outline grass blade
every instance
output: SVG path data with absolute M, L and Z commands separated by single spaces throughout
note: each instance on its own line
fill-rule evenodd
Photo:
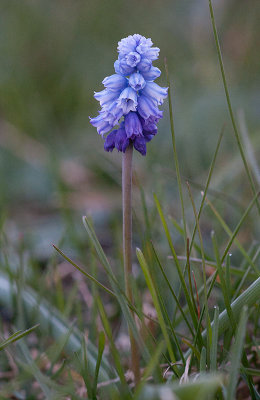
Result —
M 167 62 L 165 58 L 165 66 L 167 81 L 168 89 L 168 99 L 169 107 L 170 121 L 172 138 L 173 150 L 175 166 L 177 178 L 179 192 L 181 205 L 183 223 L 184 235 L 185 243 L 185 247 L 186 249 L 187 240 L 186 225 L 186 221 L 184 203 L 183 196 L 181 179 L 179 166 L 178 157 L 176 146 L 175 133 L 173 117 L 172 104 L 171 93 L 171 89 L 169 76 Z
M 154 247 L 153 243 L 151 243 L 152 248 L 157 262 L 163 276 L 172 295 L 175 301 L 178 308 L 181 313 L 184 320 L 187 325 L 188 328 L 193 337 L 194 337 L 194 333 L 190 324 L 183 310 L 183 308 L 179 302 L 179 301 L 173 290 L 173 289 L 163 268 L 160 261 L 156 251 Z
M 149 290 L 152 297 L 153 301 L 157 314 L 160 325 L 167 347 L 171 360 L 171 362 L 176 362 L 176 358 L 171 344 L 170 338 L 169 338 L 167 329 L 163 316 L 159 301 L 157 296 L 155 287 L 152 279 L 145 259 L 143 254 L 140 249 L 137 248 L 136 251 L 137 257 L 143 272 Z M 175 371 L 178 376 L 178 372 L 175 368 Z
M 256 200 L 259 195 L 259 193 L 257 193 L 253 198 L 243 215 L 238 223 L 229 240 L 222 256 L 221 261 L 220 259 L 220 264 L 222 264 L 226 257 L 230 248 L 232 245 L 241 227 L 247 216 L 254 204 Z M 208 292 L 208 297 L 209 297 L 215 283 L 217 276 L 217 271 L 216 271 L 213 276 Z M 259 272 L 257 275 L 259 276 Z
M 188 190 L 192 205 L 195 218 L 198 232 L 199 236 L 201 253 L 202 261 L 203 281 L 204 289 L 204 305 L 206 313 L 205 313 L 206 318 L 207 330 L 207 355 L 209 358 L 210 352 L 210 346 L 211 334 L 212 336 L 210 321 L 208 305 L 207 286 L 205 259 L 204 253 L 204 249 L 202 236 L 199 224 L 198 216 L 196 210 L 195 204 L 193 198 L 188 182 L 186 182 L 187 184 Z
M 206 366 L 207 368 L 206 362 L 206 358 L 207 354 L 206 354 L 207 352 L 205 347 L 203 347 L 201 351 L 200 358 L 200 371 L 201 373 L 206 372 Z
M 230 302 L 230 296 L 229 296 L 226 284 L 225 277 L 222 267 L 219 254 L 219 251 L 216 238 L 214 232 L 212 232 L 211 236 L 213 244 L 216 259 L 217 265 L 217 271 L 220 281 L 221 289 L 223 294 L 225 306 L 230 320 L 231 325 L 233 330 L 235 329 L 236 325 L 233 315 Z
M 235 320 L 238 320 L 241 313 L 241 309 L 246 306 L 250 309 L 253 305 L 259 301 L 260 297 L 260 278 L 259 278 L 253 282 L 231 305 L 231 309 Z M 219 322 L 218 320 L 219 328 L 219 337 L 223 333 L 230 328 L 230 320 L 226 308 L 219 316 Z M 190 351 L 185 352 L 185 360 L 190 355 Z M 201 337 L 206 338 L 206 330 L 204 330 Z M 211 324 L 213 330 L 214 327 L 214 321 Z
M 226 223 L 217 210 L 213 205 L 207 198 L 206 201 L 212 211 L 220 223 L 223 228 L 226 232 L 231 239 L 232 237 L 232 232 Z M 258 276 L 260 276 L 260 272 L 259 271 L 254 263 L 251 258 L 240 243 L 236 237 L 235 235 L 234 238 L 234 242 L 240 251 L 241 253 L 247 261 L 252 267 Z M 226 254 L 228 252 L 227 250 Z
M 252 191 L 255 197 L 257 192 L 255 186 L 244 152 L 242 144 L 240 138 L 239 133 L 237 128 L 233 111 L 227 84 L 222 56 L 220 46 L 216 25 L 215 20 L 212 4 L 212 0 L 209 0 L 209 4 L 210 14 L 212 25 L 214 37 L 216 45 L 219 63 L 221 71 L 222 79 L 224 87 L 227 103 L 230 116 L 235 136 L 239 149 L 240 153 L 245 169 Z M 260 206 L 258 201 L 256 198 L 257 202 L 257 207 L 260 215 Z
M 212 400 L 216 397 L 214 395 L 223 383 L 223 379 L 220 375 L 212 374 L 200 377 L 194 381 L 189 382 L 181 385 L 178 383 L 159 385 L 149 385 L 145 386 L 138 400 L 153 400 L 164 399 L 175 400 L 176 398 L 179 400 Z
M 214 319 L 214 325 L 212 331 L 212 340 L 210 352 L 210 369 L 212 372 L 217 370 L 217 354 L 218 342 L 218 338 L 219 318 L 219 310 L 218 306 L 215 306 Z
M 158 212 L 160 216 L 164 229 L 167 238 L 171 251 L 172 255 L 174 259 L 177 270 L 180 280 L 182 289 L 183 289 L 188 306 L 193 323 L 195 328 L 197 328 L 198 322 L 196 313 L 193 307 L 193 304 L 191 299 L 185 282 L 183 273 L 173 245 L 168 227 L 164 216 L 162 210 L 161 206 L 158 199 L 156 195 L 154 193 L 154 197 Z
M 48 332 L 57 340 L 65 336 L 69 329 L 69 325 L 67 321 L 47 300 L 41 299 L 41 303 L 38 305 L 38 298 L 35 292 L 26 285 L 21 291 L 21 296 L 26 313 L 28 314 L 30 318 L 35 319 L 40 323 L 41 328 L 44 332 Z M 12 300 L 12 295 L 16 293 L 16 287 L 10 283 L 8 278 L 1 274 L 0 277 L 0 303 L 4 305 L 6 308 L 10 309 L 14 306 Z M 65 347 L 65 351 L 69 354 L 73 354 L 81 348 L 81 334 L 76 327 L 73 330 Z M 88 340 L 88 358 L 91 371 L 94 372 L 97 358 L 97 348 Z M 110 374 L 115 375 L 112 368 L 103 356 L 101 370 L 100 379 L 105 380 L 110 379 Z
M 41 325 L 39 324 L 38 324 L 24 331 L 18 331 L 0 343 L 0 351 L 2 350 L 10 344 L 15 342 L 26 336 L 32 332 L 33 331 Z
M 260 170 L 257 162 L 252 144 L 249 138 L 249 136 L 246 124 L 244 110 L 240 109 L 238 113 L 238 120 L 240 128 L 241 136 L 244 143 L 246 153 L 247 153 L 248 162 L 250 163 L 251 169 L 253 173 L 258 186 L 260 185 Z
M 245 336 L 247 320 L 247 307 L 243 307 L 241 317 L 238 325 L 236 338 L 232 349 L 231 360 L 231 369 L 229 382 L 227 390 L 227 400 L 235 400 L 235 392 L 237 384 L 239 370 L 240 368 L 240 362 L 242 354 Z
M 99 259 L 103 266 L 107 274 L 110 279 L 112 287 L 121 308 L 123 314 L 126 320 L 129 327 L 130 327 L 136 341 L 141 344 L 145 353 L 148 357 L 148 353 L 146 347 L 141 338 L 136 327 L 136 324 L 131 311 L 135 311 L 138 316 L 139 316 L 137 309 L 133 305 L 127 297 L 121 287 L 113 272 L 109 262 L 107 258 L 97 237 L 93 227 L 87 217 L 83 217 L 83 223 L 89 235 L 91 241 L 95 249 Z
M 107 318 L 105 310 L 101 300 L 99 296 L 98 295 L 97 302 L 97 303 L 102 323 L 108 339 L 111 351 L 115 364 L 116 369 L 121 382 L 124 388 L 129 392 L 128 386 L 125 377 L 123 368 L 121 364 L 120 357 L 119 353 L 114 343 L 112 332 L 109 322 Z
M 53 244 L 54 249 L 65 259 L 78 270 L 84 275 L 97 285 L 107 292 L 108 293 L 113 296 L 116 296 L 114 292 L 113 292 L 101 283 L 98 280 L 75 263 L 67 256 L 57 247 Z
M 97 360 L 94 377 L 92 393 L 93 398 L 96 399 L 97 387 L 99 371 L 103 354 L 105 346 L 105 335 L 103 331 L 99 334 L 98 354 Z
M 151 359 L 146 367 L 141 381 L 137 387 L 135 393 L 134 399 L 137 399 L 144 386 L 146 383 L 146 381 L 153 372 L 159 362 L 161 355 L 165 348 L 165 342 L 163 339 L 158 345 L 157 343 L 156 348 L 154 353 L 151 358 Z
M 198 213 L 198 221 L 199 221 L 206 198 L 208 190 L 212 175 L 214 169 L 217 156 L 223 136 L 224 132 L 224 127 L 226 126 L 223 126 L 217 143 L 216 149 L 214 153 L 212 161 L 210 167 L 206 183 L 205 188 L 203 191 L 202 199 L 200 205 Z M 197 228 L 197 223 L 195 223 L 190 244 L 190 253 L 191 253 L 195 236 Z

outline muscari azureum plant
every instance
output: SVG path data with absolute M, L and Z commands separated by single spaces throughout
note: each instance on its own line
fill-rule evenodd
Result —
M 102 82 L 106 89 L 99 92 L 95 92 L 94 97 L 100 102 L 101 108 L 97 117 L 90 119 L 91 124 L 96 127 L 99 134 L 104 138 L 105 134 L 104 149 L 109 152 L 115 148 L 122 153 L 123 230 L 123 242 L 125 285 L 127 298 L 133 303 L 133 296 L 131 288 L 132 260 L 132 218 L 131 209 L 132 175 L 132 159 L 133 147 L 143 155 L 146 155 L 146 145 L 157 132 L 157 123 L 162 118 L 163 112 L 157 107 L 162 104 L 167 95 L 168 88 L 162 88 L 153 81 L 160 76 L 161 72 L 158 68 L 153 66 L 152 62 L 158 58 L 160 48 L 152 47 L 153 43 L 150 38 L 146 38 L 138 34 L 134 34 L 123 39 L 118 44 L 118 58 L 114 64 L 115 74 L 107 77 Z M 130 328 L 129 330 L 131 345 L 131 365 L 136 381 L 140 379 L 140 374 L 138 348 Z

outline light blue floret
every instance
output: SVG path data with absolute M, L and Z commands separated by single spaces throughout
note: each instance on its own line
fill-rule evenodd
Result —
M 160 114 L 160 111 L 154 101 L 150 98 L 144 95 L 141 95 L 138 99 L 138 105 L 137 110 L 141 117 L 145 119 L 145 120 L 151 116 L 156 116 L 157 118 Z
M 151 99 L 152 99 L 155 104 L 162 105 L 164 100 L 167 96 L 168 88 L 163 88 L 158 85 L 154 82 L 147 82 L 144 88 L 141 93 L 142 94 Z
M 161 72 L 159 68 L 152 66 L 149 71 L 145 72 L 142 72 L 142 74 L 143 78 L 147 81 L 153 81 L 158 78 L 161 74 Z
M 127 54 L 124 59 L 126 60 L 126 64 L 131 67 L 136 67 L 139 63 L 141 60 L 141 55 L 139 53 L 135 52 L 131 52 Z
M 128 114 L 131 111 L 136 111 L 137 105 L 137 95 L 136 91 L 129 86 L 125 89 L 122 92 L 119 97 L 117 101 L 117 104 L 120 109 L 122 109 L 124 115 Z
M 104 107 L 109 107 L 113 101 L 117 99 L 119 96 L 121 92 L 122 91 L 111 91 L 107 89 L 105 89 L 99 92 L 95 92 L 94 96 L 96 100 L 98 100 L 99 101 L 101 106 Z
M 146 84 L 146 82 L 142 74 L 140 73 L 134 73 L 130 75 L 129 80 L 129 84 L 135 91 L 139 91 L 139 90 L 143 89 Z
M 113 74 L 113 75 L 107 77 L 102 81 L 103 85 L 111 91 L 120 91 L 127 86 L 127 82 L 128 83 L 126 78 L 122 76 L 117 74 Z

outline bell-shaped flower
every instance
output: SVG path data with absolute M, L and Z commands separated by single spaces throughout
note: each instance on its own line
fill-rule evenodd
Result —
M 128 114 L 131 111 L 135 111 L 137 106 L 137 95 L 136 91 L 131 88 L 132 87 L 128 87 L 122 91 L 117 101 L 118 107 L 122 109 L 124 115 Z
M 155 104 L 153 100 L 148 97 L 144 95 L 141 95 L 138 99 L 138 105 L 137 110 L 141 117 L 145 119 L 149 118 L 151 116 L 160 116 L 161 114 L 161 112 Z
M 137 63 L 137 69 L 142 73 L 148 72 L 150 69 L 152 65 L 151 59 L 150 61 L 148 58 L 142 58 L 140 62 L 139 63 L 138 65 Z
M 146 141 L 144 137 L 140 136 L 141 137 L 136 137 L 133 143 L 134 144 L 134 148 L 138 151 L 143 155 L 146 155 Z
M 135 67 L 141 60 L 141 57 L 139 53 L 135 52 L 131 52 L 127 54 L 124 59 L 126 60 L 126 64 L 131 67 Z
M 153 81 L 158 78 L 161 74 L 161 72 L 159 68 L 153 66 L 146 72 L 142 72 L 142 74 L 143 78 L 147 81 Z
M 127 60 L 125 56 L 124 58 L 120 59 L 116 65 L 114 63 L 115 69 L 117 69 L 121 75 L 127 76 L 135 72 L 136 69 L 130 65 L 129 64 L 131 63 L 127 62 Z
M 142 94 L 152 99 L 156 104 L 161 105 L 162 105 L 164 100 L 167 96 L 168 92 L 168 88 L 161 87 L 154 82 L 147 82 L 147 83 L 142 91 Z
M 134 73 L 130 75 L 129 80 L 129 84 L 135 91 L 139 91 L 139 90 L 143 89 L 146 84 L 146 82 L 142 74 L 138 73 Z
M 106 113 L 100 112 L 100 113 L 97 117 L 93 118 L 90 118 L 90 122 L 93 126 L 97 128 L 97 132 L 103 137 L 105 133 L 109 132 L 113 127 L 106 119 L 107 115 Z
M 126 78 L 122 76 L 117 74 L 113 74 L 113 75 L 106 77 L 102 82 L 105 87 L 111 91 L 115 91 L 116 92 L 120 91 L 126 87 L 128 83 Z
M 105 106 L 109 107 L 114 100 L 118 98 L 121 92 L 122 91 L 111 91 L 107 89 L 105 89 L 99 92 L 95 92 L 94 96 L 96 100 L 98 100 L 100 103 L 101 107 Z
M 157 60 L 159 55 L 160 49 L 157 47 L 153 47 L 155 48 L 150 47 L 152 48 L 147 48 L 147 50 L 144 50 L 142 53 L 144 57 L 152 61 L 156 60 L 156 58 Z
M 120 127 L 117 131 L 117 133 L 115 143 L 115 147 L 116 147 L 118 151 L 125 152 L 127 147 L 129 146 L 130 142 L 130 141 L 127 137 L 124 127 L 124 123 L 122 123 Z
M 138 116 L 136 112 L 129 112 L 125 117 L 125 128 L 126 134 L 128 138 L 133 138 L 133 137 L 142 135 L 142 126 Z
M 135 51 L 136 45 L 137 45 L 135 37 L 131 35 L 127 37 L 122 39 L 123 40 L 119 41 L 118 46 L 117 48 L 119 53 L 125 55 L 129 53 L 130 52 Z
M 115 147 L 115 142 L 116 138 L 117 130 L 113 130 L 112 132 L 108 134 L 105 140 L 104 145 L 104 149 L 108 152 L 112 152 Z

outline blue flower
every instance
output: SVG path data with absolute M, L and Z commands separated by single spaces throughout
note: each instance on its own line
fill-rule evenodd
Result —
M 130 75 L 129 80 L 129 84 L 134 90 L 138 91 L 142 89 L 143 89 L 146 84 L 146 80 L 144 78 L 142 74 L 138 73 L 134 73 Z
M 117 74 L 113 74 L 113 75 L 107 77 L 102 81 L 103 85 L 111 91 L 115 91 L 116 92 L 121 90 L 126 87 L 128 83 L 126 78 L 122 76 Z
M 154 82 L 147 82 L 143 90 L 142 91 L 142 95 L 144 95 L 149 98 L 151 98 L 154 102 L 155 104 L 162 105 L 164 100 L 167 96 L 168 89 L 167 88 L 163 88 L 158 85 Z
M 137 113 L 135 112 L 129 112 L 125 117 L 125 129 L 127 137 L 132 139 L 136 136 L 142 136 L 142 133 L 143 129 L 139 118 Z
M 152 65 L 152 62 L 158 58 L 159 52 L 159 48 L 153 46 L 152 41 L 138 34 L 135 34 L 123 39 L 118 43 L 118 58 L 114 64 L 115 74 L 107 77 L 102 82 L 106 89 L 99 92 L 95 92 L 94 97 L 99 101 L 101 108 L 98 116 L 94 118 L 90 118 L 90 122 L 97 130 L 102 137 L 107 134 L 104 144 L 104 150 L 111 152 L 115 147 L 118 151 L 125 152 L 128 145 L 133 145 L 135 149 L 143 155 L 146 155 L 146 143 L 150 141 L 157 133 L 157 123 L 162 117 L 162 111 L 157 107 L 161 105 L 167 96 L 168 88 L 162 88 L 153 81 L 160 76 L 161 71 Z M 117 124 L 121 124 L 118 129 L 113 129 Z
M 143 155 L 146 155 L 146 139 L 143 137 L 137 137 L 137 139 L 136 137 L 134 141 L 133 145 L 134 143 L 134 148 L 138 151 Z
M 130 52 L 135 52 L 139 54 L 144 58 L 147 58 L 153 61 L 157 59 L 159 55 L 159 48 L 155 47 L 156 48 L 152 48 L 153 43 L 150 38 L 146 38 L 138 34 L 133 34 L 135 35 L 131 35 L 126 38 L 122 39 L 118 44 L 118 51 L 120 56 L 127 56 Z
M 112 132 L 108 134 L 105 140 L 104 147 L 105 150 L 109 152 L 112 152 L 115 147 L 115 143 L 117 132 L 117 130 L 113 130 Z
M 147 58 L 142 58 L 140 62 L 137 66 L 137 68 L 140 72 L 145 73 L 150 71 L 152 65 L 152 61 Z
M 131 111 L 135 111 L 137 107 L 137 95 L 136 91 L 129 86 L 127 88 L 122 91 L 117 101 L 118 107 L 122 109 L 124 115 L 128 114 Z
M 145 95 L 141 95 L 138 99 L 138 105 L 137 110 L 140 115 L 145 119 L 149 118 L 151 116 L 159 117 L 162 113 L 158 108 L 158 107 L 154 101 L 154 100 Z
M 125 131 L 124 124 L 124 122 L 120 127 L 117 132 L 115 143 L 115 147 L 116 147 L 118 151 L 125 152 L 127 147 L 129 146 L 130 142 L 129 137 L 128 139 Z
M 153 81 L 161 75 L 161 72 L 159 68 L 155 67 L 152 66 L 149 71 L 145 72 L 142 72 L 142 74 L 143 78 L 147 81 Z
M 128 76 L 134 72 L 135 72 L 135 68 L 130 66 L 125 58 L 118 60 L 114 63 L 115 72 L 124 76 Z
M 95 92 L 94 95 L 95 99 L 99 101 L 101 106 L 106 106 L 106 107 L 110 106 L 112 102 L 116 99 L 117 99 L 121 92 L 122 91 L 111 91 L 107 89 L 105 89 L 99 92 Z
M 131 67 L 134 67 L 138 65 L 141 60 L 141 55 L 139 53 L 135 52 L 131 52 L 127 54 L 124 59 L 126 60 L 126 64 Z

